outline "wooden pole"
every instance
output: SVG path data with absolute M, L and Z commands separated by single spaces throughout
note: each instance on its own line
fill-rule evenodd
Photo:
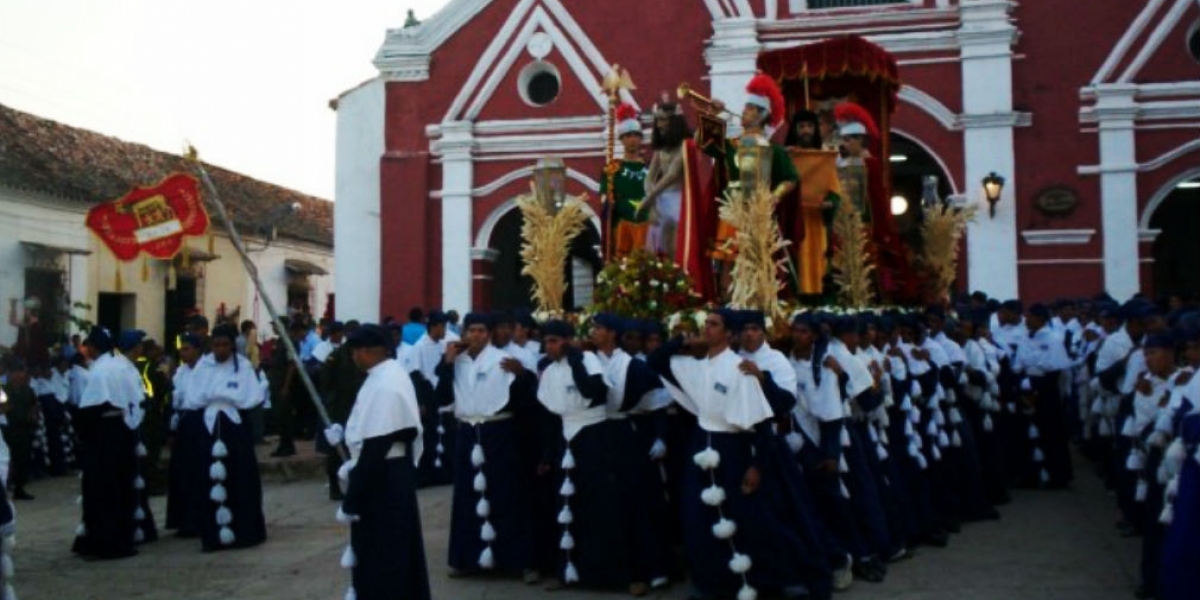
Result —
M 290 357 L 316 411 L 325 427 L 330 427 L 332 423 L 316 389 L 301 360 L 298 351 L 288 335 L 288 327 L 281 319 L 269 295 L 265 293 L 256 267 L 247 254 L 243 240 L 237 231 L 207 171 L 193 150 L 189 150 L 192 163 L 205 187 L 207 199 L 225 225 L 226 231 L 247 272 L 251 279 L 259 296 L 262 300 L 285 348 Z M 344 461 L 347 457 L 340 443 L 337 449 Z

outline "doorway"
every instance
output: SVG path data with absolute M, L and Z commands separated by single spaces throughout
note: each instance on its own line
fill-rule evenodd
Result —
M 1152 286 L 1154 294 L 1161 298 L 1176 295 L 1194 299 L 1200 296 L 1200 238 L 1197 234 L 1200 229 L 1200 177 L 1178 184 L 1163 200 L 1151 215 L 1150 228 L 1160 230 L 1153 244 Z
M 42 340 L 47 347 L 61 341 L 65 330 L 64 322 L 69 314 L 65 302 L 64 271 L 40 268 L 27 268 L 25 272 L 25 298 L 38 298 L 40 305 L 37 315 L 41 325 L 40 329 L 48 339 Z
M 198 300 L 197 295 L 197 281 L 194 277 L 178 276 L 173 290 L 168 287 L 165 293 L 164 328 L 164 347 L 175 348 L 178 336 L 183 333 L 185 321 L 188 317 L 197 311 Z
M 532 297 L 532 279 L 521 273 L 525 263 L 520 255 L 523 217 L 519 209 L 513 208 L 500 218 L 492 232 L 488 245 L 498 253 L 493 268 L 493 281 L 491 307 L 497 310 L 530 309 L 534 308 Z M 587 220 L 583 230 L 571 241 L 568 258 L 564 267 L 564 276 L 568 284 L 563 301 L 563 308 L 567 311 L 586 308 L 591 301 L 591 289 L 595 275 L 603 265 L 599 252 L 599 234 L 593 221 Z
M 100 293 L 98 297 L 97 316 L 97 323 L 105 328 L 116 337 L 122 329 L 135 327 L 136 318 L 136 295 L 131 293 Z

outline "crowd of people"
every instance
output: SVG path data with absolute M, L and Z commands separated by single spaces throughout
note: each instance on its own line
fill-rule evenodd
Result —
M 1090 460 L 1116 497 L 1121 535 L 1142 537 L 1139 597 L 1194 598 L 1200 588 L 1200 408 L 1200 315 L 1192 305 L 1099 299 L 1028 305 L 975 294 L 957 305 L 916 311 L 800 312 L 787 324 L 773 323 L 759 311 L 713 310 L 699 326 L 666 331 L 662 323 L 599 313 L 587 320 L 538 322 L 527 312 L 457 315 L 414 309 L 405 324 L 387 318 L 380 325 L 292 319 L 286 331 L 301 357 L 298 365 L 279 347 L 260 348 L 254 323 L 209 325 L 201 315 L 189 320 L 171 361 L 159 362 L 164 350 L 136 329 L 112 333 L 99 326 L 37 361 L 3 360 L 5 475 L 12 500 L 33 499 L 27 487 L 32 478 L 81 472 L 81 520 L 72 550 L 96 558 L 130 557 L 159 534 L 146 497 L 156 482 L 168 493 L 164 528 L 199 540 L 204 551 L 256 546 L 267 538 L 256 447 L 267 429 L 279 434 L 278 457 L 295 453 L 294 439 L 312 436 L 328 457 L 329 492 L 351 534 L 341 563 L 351 571 L 354 598 L 428 598 L 429 584 L 415 489 L 422 486 L 453 485 L 448 561 L 454 578 L 507 573 L 528 583 L 626 591 L 636 596 L 686 580 L 696 598 L 825 598 L 858 582 L 883 583 L 891 564 L 912 557 L 920 546 L 945 547 L 965 523 L 999 518 L 1013 488 L 1066 489 L 1074 479 L 1072 445 Z M 308 374 L 333 425 L 321 429 L 299 372 Z M 12 506 L 4 501 L 0 536 L 12 534 Z M 163 446 L 170 446 L 168 466 L 156 475 Z
M 437 310 L 429 314 L 428 330 L 411 343 L 393 326 L 396 362 L 409 374 L 420 423 L 417 482 L 454 482 L 449 557 L 452 578 L 504 572 L 533 583 L 627 590 L 636 597 L 687 577 L 696 598 L 754 597 L 823 598 L 858 581 L 884 582 L 890 564 L 911 557 L 919 546 L 945 547 L 966 522 L 997 519 L 1013 488 L 1059 490 L 1073 482 L 1072 445 L 1091 458 L 1121 501 L 1123 533 L 1144 536 L 1141 597 L 1191 598 L 1199 588 L 1194 568 L 1198 522 L 1196 385 L 1190 375 L 1200 357 L 1200 325 L 1194 308 L 1135 299 L 1121 305 L 1108 298 L 1026 306 L 977 294 L 950 310 L 797 314 L 785 335 L 759 311 L 717 310 L 697 332 L 664 331 L 662 325 L 601 313 L 587 322 L 535 322 L 528 313 L 467 314 L 458 340 Z M 388 597 L 395 584 L 358 589 L 359 597 Z

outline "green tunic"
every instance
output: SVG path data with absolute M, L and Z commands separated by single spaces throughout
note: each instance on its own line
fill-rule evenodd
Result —
M 634 202 L 641 202 L 645 197 L 645 181 L 648 170 L 646 163 L 639 161 L 626 161 L 620 163 L 621 167 L 614 176 L 613 181 L 615 203 L 612 222 L 614 230 L 618 221 L 628 221 L 634 223 L 642 223 L 647 221 L 647 211 L 640 211 L 635 207 Z M 607 195 L 608 179 L 607 174 L 602 172 L 600 182 L 600 195 Z

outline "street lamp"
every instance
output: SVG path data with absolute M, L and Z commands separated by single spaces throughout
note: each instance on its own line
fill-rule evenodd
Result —
M 993 171 L 983 178 L 982 184 L 986 200 L 989 204 L 989 212 L 990 218 L 994 218 L 995 214 L 995 205 L 999 202 L 1006 179 Z
M 533 172 L 535 189 L 539 202 L 543 204 L 551 214 L 557 213 L 564 204 L 566 193 L 566 167 L 561 157 L 548 156 L 538 160 Z

